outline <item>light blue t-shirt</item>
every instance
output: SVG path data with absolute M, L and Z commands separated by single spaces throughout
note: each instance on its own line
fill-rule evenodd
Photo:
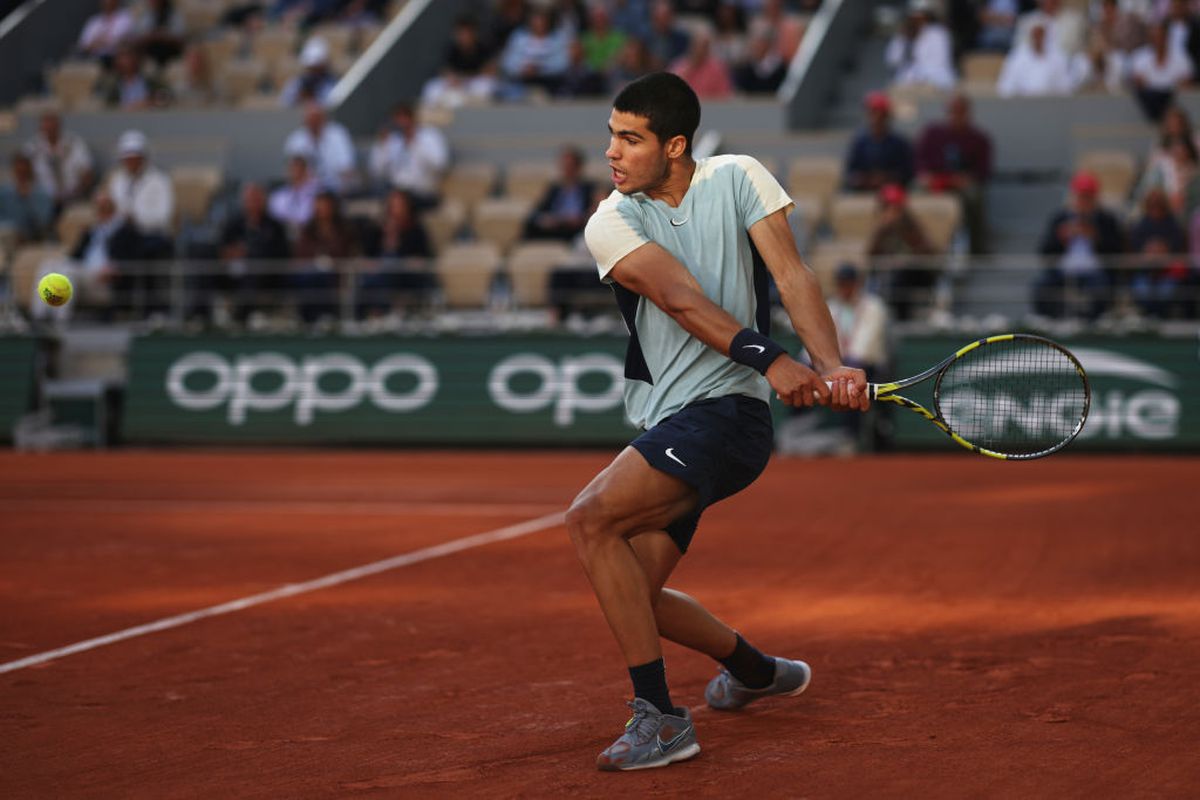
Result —
M 768 400 L 771 391 L 765 379 L 751 368 L 737 363 L 693 337 L 662 309 L 614 282 L 608 274 L 621 259 L 651 241 L 666 249 L 695 276 L 706 296 L 746 327 L 765 327 L 767 275 L 755 269 L 748 229 L 769 214 L 791 207 L 792 201 L 771 174 L 754 158 L 742 155 L 720 155 L 698 161 L 689 187 L 678 209 L 640 193 L 627 196 L 615 191 L 601 203 L 585 229 L 585 238 L 603 281 L 612 283 L 631 335 L 626 364 L 625 403 L 630 421 L 646 429 L 695 401 L 737 394 Z

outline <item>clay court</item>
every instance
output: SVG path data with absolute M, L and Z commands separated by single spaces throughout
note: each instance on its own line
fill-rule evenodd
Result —
M 703 709 L 702 690 L 715 667 L 706 659 L 669 646 L 666 658 L 676 700 L 693 706 L 703 753 L 691 762 L 644 773 L 598 774 L 592 762 L 626 720 L 627 675 L 561 526 L 559 512 L 609 455 L 602 453 L 125 452 L 104 454 L 0 455 L 4 558 L 0 570 L 0 663 L 8 664 L 85 640 L 407 554 L 377 574 L 346 573 L 332 584 L 0 673 L 0 793 L 7 797 L 730 797 L 1187 797 L 1200 783 L 1195 731 L 1200 730 L 1200 544 L 1195 523 L 1196 458 L 1065 457 L 1008 465 L 962 454 L 813 461 L 777 459 L 754 488 L 709 512 L 676 582 L 769 650 L 808 659 L 816 673 L 808 693 L 729 715 Z M 447 554 L 425 548 L 487 533 Z

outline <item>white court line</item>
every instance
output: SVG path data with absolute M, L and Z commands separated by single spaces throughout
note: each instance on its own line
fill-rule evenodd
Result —
M 541 503 L 466 503 L 386 501 L 322 501 L 281 499 L 240 501 L 193 499 L 182 500 L 128 499 L 56 498 L 53 505 L 55 513 L 120 514 L 173 512 L 190 514 L 207 513 L 241 515 L 251 513 L 316 515 L 373 515 L 426 514 L 442 516 L 486 516 L 500 514 L 544 514 L 557 505 Z M 3 498 L 8 511 L 45 513 L 46 500 L 38 498 Z
M 179 627 L 200 620 L 231 613 L 278 600 L 334 586 L 402 567 L 489 544 L 513 539 L 560 525 L 566 514 L 560 511 L 555 513 L 490 531 L 465 537 L 338 572 L 301 583 L 288 584 L 269 591 L 199 610 L 178 615 L 6 663 L 0 664 L 0 675 L 148 634 Z

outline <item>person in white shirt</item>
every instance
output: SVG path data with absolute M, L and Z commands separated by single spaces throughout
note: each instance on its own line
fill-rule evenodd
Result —
M 121 43 L 133 33 L 133 18 L 129 11 L 123 8 L 120 0 L 102 0 L 99 12 L 89 18 L 84 27 L 78 43 L 78 50 L 84 55 L 107 60 L 113 56 Z
M 1070 94 L 1074 89 L 1070 61 L 1062 51 L 1048 47 L 1046 28 L 1036 24 L 1029 32 L 1029 45 L 1016 45 L 1006 58 L 997 85 L 997 92 L 1001 97 L 1062 95 Z
M 450 162 L 450 148 L 442 132 L 434 126 L 418 125 L 413 108 L 405 103 L 394 107 L 391 127 L 384 129 L 370 151 L 370 171 L 374 179 L 391 187 L 409 192 L 421 208 L 435 207 L 439 201 L 441 181 Z
M 326 105 L 330 93 L 338 81 L 329 66 L 329 48 L 325 40 L 319 36 L 308 39 L 301 52 L 299 59 L 303 72 L 290 80 L 281 92 L 280 101 L 284 107 L 293 107 L 304 101 L 313 101 L 322 105 Z
M 156 237 L 169 240 L 174 225 L 174 188 L 167 174 L 148 161 L 148 143 L 144 134 L 136 130 L 129 130 L 122 134 L 118 141 L 117 154 L 121 164 L 113 173 L 107 186 L 120 216 L 130 221 L 143 237 Z
M 903 29 L 894 36 L 889 43 L 885 55 L 887 63 L 894 73 L 893 83 L 898 86 L 911 85 L 925 85 L 948 91 L 955 86 L 957 80 L 952 61 L 952 41 L 948 30 L 936 18 L 931 0 L 914 0 Z
M 1138 102 L 1146 116 L 1151 120 L 1158 122 L 1170 104 L 1176 89 L 1185 86 L 1193 77 L 1193 67 L 1187 53 L 1169 45 L 1169 23 L 1161 23 L 1150 28 L 1148 44 L 1134 51 L 1130 63 L 1130 75 Z
M 1036 25 L 1045 28 L 1047 49 L 1060 50 L 1068 59 L 1084 51 L 1087 29 L 1086 18 L 1076 9 L 1064 8 L 1063 0 L 1040 0 L 1038 10 L 1023 14 L 1018 18 L 1014 49 L 1029 45 L 1032 31 Z
M 86 199 L 94 181 L 93 159 L 89 149 L 83 139 L 75 133 L 63 131 L 60 114 L 51 111 L 43 114 L 40 120 L 38 133 L 25 144 L 24 150 L 31 160 L 39 185 L 52 197 L 60 210 L 72 202 Z
M 835 294 L 827 301 L 835 324 L 844 361 L 848 364 L 865 369 L 869 380 L 875 372 L 886 365 L 888 359 L 887 338 L 888 309 L 881 297 L 864 289 L 862 278 L 857 268 L 851 264 L 842 264 L 835 273 Z
M 346 128 L 335 121 L 329 120 L 322 105 L 316 102 L 309 102 L 305 105 L 303 125 L 287 137 L 284 147 L 285 155 L 301 151 L 310 153 L 315 174 L 322 186 L 338 193 L 345 193 L 358 187 L 358 177 L 354 145 Z
M 269 197 L 268 206 L 270 215 L 286 227 L 291 240 L 295 241 L 300 231 L 313 217 L 315 199 L 320 187 L 318 182 L 310 173 L 309 154 L 302 148 L 296 148 L 289 152 L 287 170 L 287 183 L 273 191 Z

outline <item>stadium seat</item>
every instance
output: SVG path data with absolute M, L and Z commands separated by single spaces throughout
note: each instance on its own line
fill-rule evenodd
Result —
M 505 177 L 505 195 L 512 198 L 526 200 L 532 203 L 538 202 L 557 175 L 557 169 L 554 163 L 548 160 L 542 161 L 527 161 L 515 162 L 506 166 Z
M 1123 206 L 1131 191 L 1137 176 L 1137 159 L 1130 153 L 1122 150 L 1098 149 L 1083 152 L 1077 157 L 1076 170 L 1085 170 L 1094 174 L 1099 181 L 1102 195 L 1106 203 L 1118 206 Z
M 384 208 L 384 201 L 378 198 L 366 197 L 347 201 L 344 205 L 345 217 L 365 219 L 376 222 L 382 219 Z
M 453 244 L 437 257 L 435 267 L 442 288 L 445 304 L 451 308 L 482 308 L 486 305 L 492 281 L 501 263 L 499 250 L 490 242 Z
M 821 204 L 821 222 L 828 214 L 831 201 L 841 186 L 843 165 L 840 158 L 833 156 L 806 156 L 792 159 L 789 165 L 787 179 L 787 186 L 790 196 L 808 196 L 818 198 Z
M 521 236 L 525 221 L 532 207 L 532 203 L 526 200 L 507 197 L 482 199 L 476 207 L 473 215 L 472 226 L 476 234 L 481 240 L 493 243 L 503 252 L 507 252 Z
M 329 49 L 331 63 L 341 59 L 350 58 L 354 53 L 355 31 L 348 25 L 333 23 L 326 23 L 313 27 L 309 37 L 318 37 L 324 40 Z
M 961 221 L 961 202 L 956 196 L 948 194 L 912 194 L 909 199 L 908 205 L 915 218 L 919 221 L 930 243 L 938 253 L 947 253 Z
M 867 241 L 863 239 L 836 239 L 820 243 L 811 255 L 806 258 L 806 262 L 815 273 L 825 294 L 830 295 L 834 289 L 834 276 L 839 266 L 846 263 L 851 263 L 865 272 L 867 265 Z
M 185 165 L 172 168 L 170 174 L 175 193 L 176 215 L 178 223 L 198 224 L 204 222 L 213 199 L 221 185 L 223 180 L 220 168 L 215 166 L 205 166 Z
M 66 110 L 74 110 L 88 105 L 102 71 L 99 64 L 91 61 L 65 62 L 53 71 L 50 80 L 53 94 L 58 102 Z
M 231 105 L 240 105 L 247 97 L 256 93 L 263 79 L 263 69 L 261 64 L 254 60 L 234 59 L 219 65 L 217 69 L 217 82 L 222 100 Z
M 183 0 L 178 7 L 186 33 L 191 38 L 203 37 L 217 27 L 220 20 L 225 11 L 224 3 L 207 0 Z
M 823 198 L 810 194 L 793 194 L 792 199 L 795 205 L 794 215 L 798 215 L 798 226 L 803 232 L 806 242 L 812 241 L 817 231 L 823 217 Z
M 75 247 L 84 231 L 93 224 L 95 217 L 94 208 L 90 202 L 80 202 L 68 206 L 61 214 L 56 224 L 56 234 L 61 245 L 69 250 Z
M 830 223 L 836 238 L 843 239 L 865 239 L 869 237 L 873 229 L 877 211 L 877 201 L 874 193 L 842 193 L 833 198 L 830 213 Z
M 1002 69 L 1005 57 L 1004 53 L 981 53 L 968 53 L 963 56 L 962 63 L 962 77 L 964 86 L 970 89 L 990 89 L 996 86 Z
M 294 30 L 285 26 L 280 25 L 268 27 L 256 35 L 251 46 L 251 51 L 255 60 L 259 62 L 267 72 L 273 71 L 277 62 L 294 56 L 296 40 L 296 34 Z
M 498 172 L 497 166 L 490 162 L 473 162 L 454 165 L 443 183 L 442 190 L 443 196 L 461 202 L 470 210 L 480 201 L 491 194 L 496 183 Z
M 555 268 L 574 261 L 571 248 L 565 244 L 554 242 L 523 242 L 514 248 L 508 259 L 508 272 L 511 280 L 514 300 L 518 306 L 528 308 L 545 307 L 549 301 L 548 282 L 550 274 Z
M 10 269 L 9 284 L 12 299 L 19 309 L 28 311 L 38 272 L 43 262 L 53 259 L 60 260 L 66 257 L 66 249 L 56 245 L 32 245 L 19 248 L 14 255 Z
M 466 207 L 462 202 L 448 197 L 442 201 L 438 207 L 422 215 L 422 222 L 429 234 L 435 254 L 445 250 L 454 240 L 462 229 L 467 217 Z
M 241 46 L 241 34 L 235 30 L 230 30 L 204 40 L 202 43 L 208 63 L 209 69 L 216 73 L 220 72 L 227 63 L 235 59 Z

